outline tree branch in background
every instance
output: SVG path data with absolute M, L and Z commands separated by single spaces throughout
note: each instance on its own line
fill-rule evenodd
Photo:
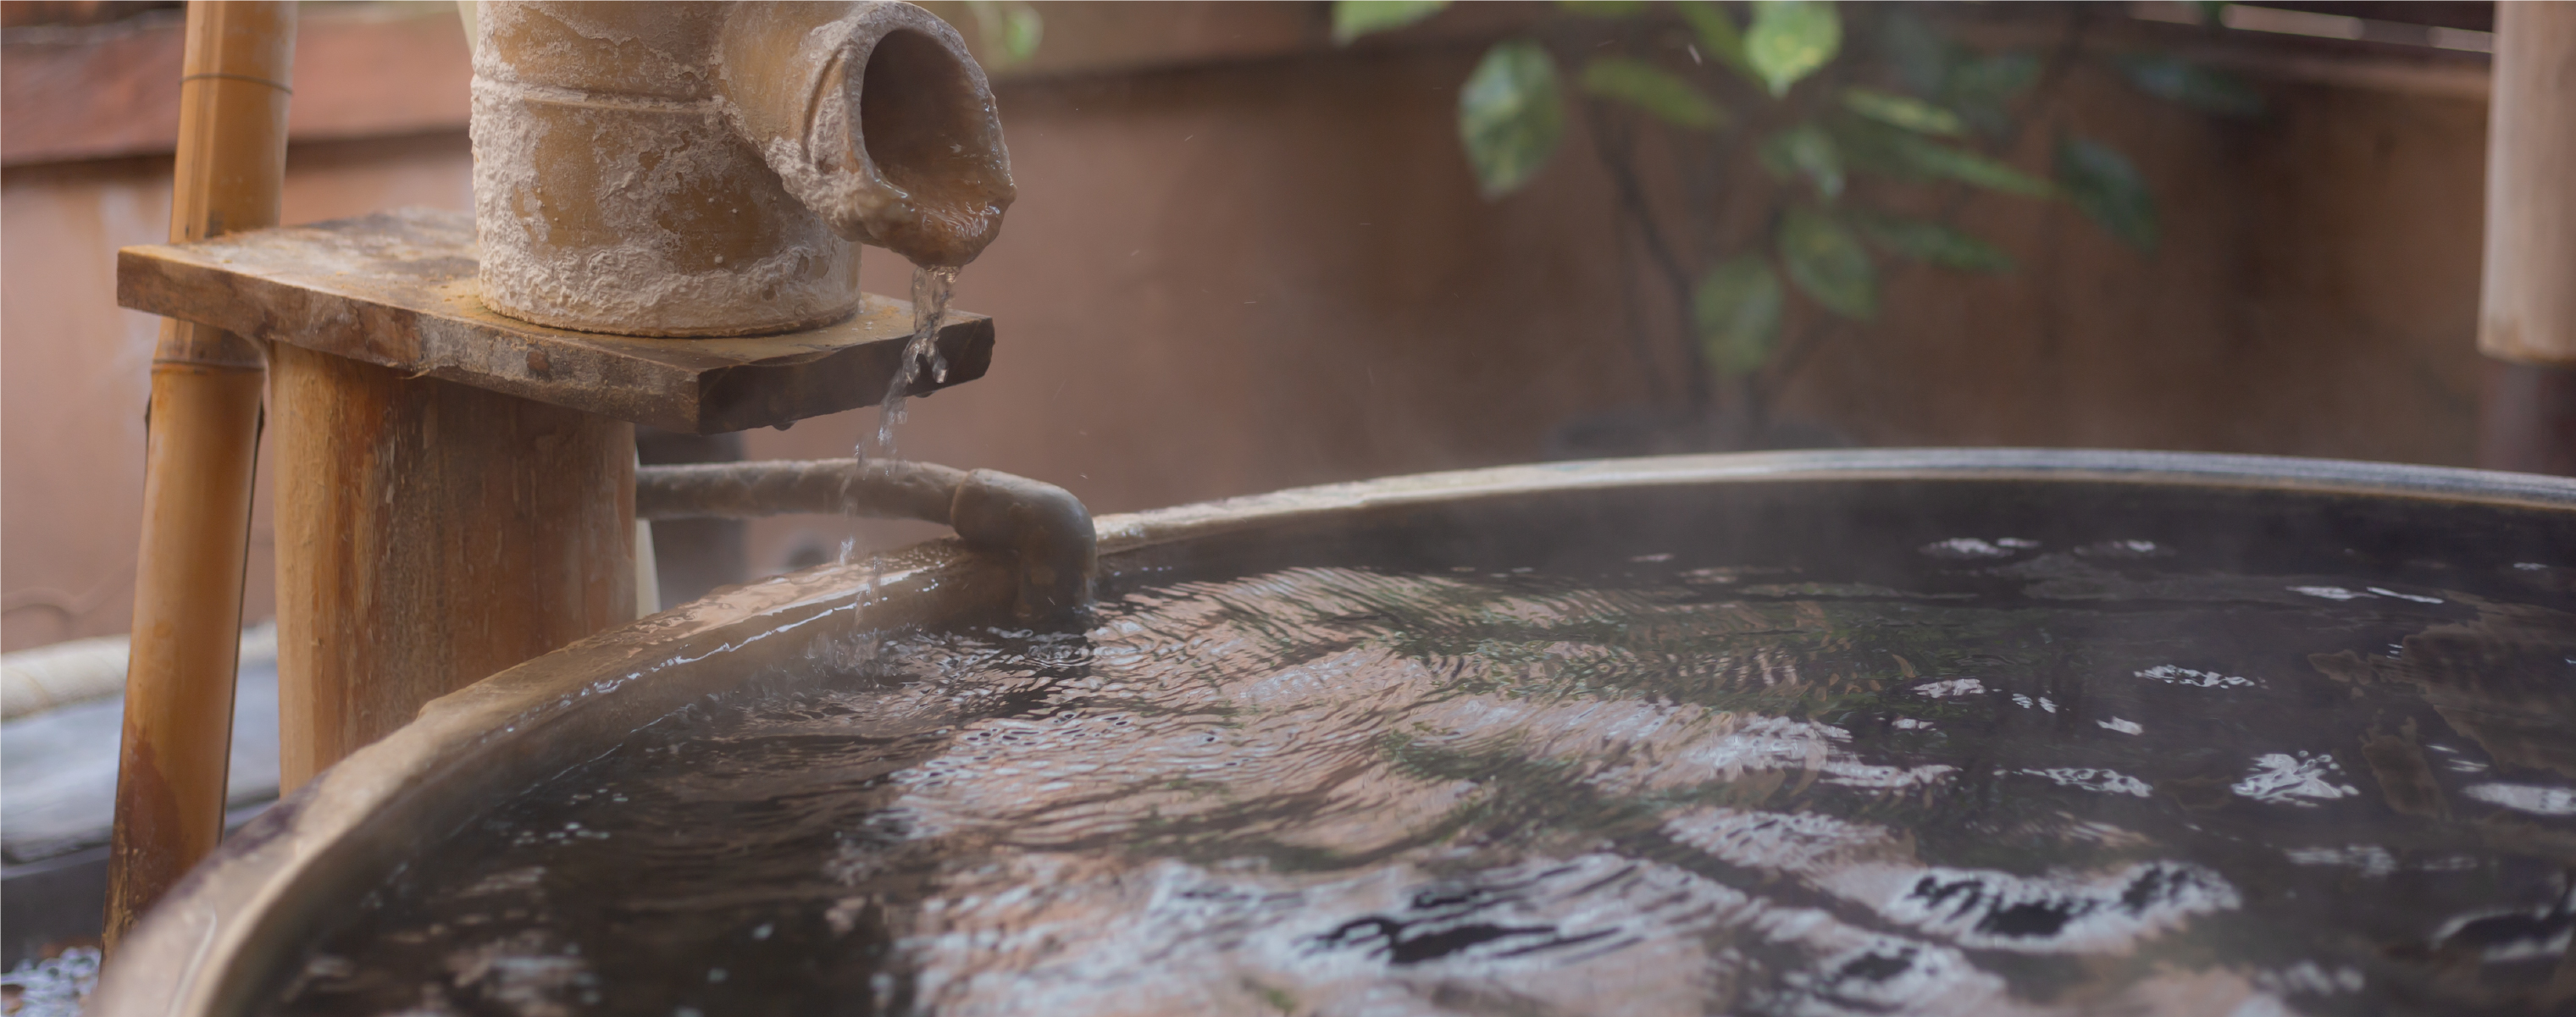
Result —
M 1588 128 L 1598 158 L 1611 176 L 1620 209 L 1629 217 L 1651 259 L 1672 293 L 1689 371 L 1685 378 L 1685 394 L 1694 413 L 1705 413 L 1710 402 L 1709 367 L 1690 333 L 1695 316 L 1692 300 L 1692 282 L 1689 267 L 1681 262 L 1657 224 L 1650 201 L 1630 157 L 1631 135 L 1624 123 L 1616 121 L 1604 103 L 1587 100 Z
M 1645 384 L 1649 402 L 1663 404 L 1669 397 L 1653 351 L 1652 341 L 1638 309 L 1642 299 L 1637 290 L 1638 282 L 1634 253 L 1630 247 L 1633 224 L 1617 207 L 1615 200 L 1610 219 L 1613 229 L 1615 260 L 1614 269 L 1619 278 L 1621 306 L 1624 312 L 1629 346 Z

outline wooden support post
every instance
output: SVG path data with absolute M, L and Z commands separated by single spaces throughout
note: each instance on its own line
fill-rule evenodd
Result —
M 2576 475 L 2576 3 L 2506 3 L 2498 5 L 2490 123 L 2483 280 L 2479 339 L 2481 351 L 2494 360 L 2481 413 L 2480 464 L 2495 468 Z
M 633 425 L 609 418 L 282 344 L 272 354 L 277 506 L 282 790 L 291 791 L 340 758 L 408 722 L 422 703 L 634 617 Z
M 496 315 L 473 296 L 477 270 L 473 220 L 464 214 L 412 211 L 242 233 L 198 243 L 127 248 L 120 252 L 119 303 L 233 330 L 270 343 L 271 435 L 276 444 L 282 776 L 287 789 L 411 719 L 424 702 L 634 617 L 632 420 L 685 432 L 718 433 L 774 425 L 876 403 L 903 372 L 915 319 L 910 305 L 869 295 L 853 317 L 809 332 L 724 339 L 647 339 L 552 329 Z M 951 310 L 935 341 L 950 370 L 913 376 L 912 396 L 980 377 L 990 364 L 995 336 L 989 317 Z
M 163 893 L 217 844 L 222 831 L 262 382 L 259 345 L 211 326 L 165 320 L 152 367 L 143 517 L 103 930 L 108 950 Z M 280 204 L 295 18 L 293 3 L 194 3 L 188 9 L 180 90 L 181 121 L 175 156 L 171 239 L 184 242 L 276 224 Z

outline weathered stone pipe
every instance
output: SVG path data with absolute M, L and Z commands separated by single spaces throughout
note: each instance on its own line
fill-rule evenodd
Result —
M 876 244 L 924 265 L 962 266 L 992 241 L 1015 191 L 988 82 L 953 29 L 923 9 L 900 2 L 642 3 L 483 0 L 477 17 L 472 117 L 481 300 L 496 311 L 539 324 L 625 335 L 722 337 L 818 327 L 850 315 L 859 305 L 857 241 Z
M 1012 556 L 1020 585 L 1013 612 L 1024 623 L 1074 617 L 1088 606 L 1099 561 L 1092 517 L 1078 499 L 1060 487 L 991 470 L 966 471 L 927 463 L 839 460 L 767 461 L 640 467 L 636 473 L 635 509 L 641 519 L 745 518 L 804 513 L 916 519 L 950 525 L 967 545 Z

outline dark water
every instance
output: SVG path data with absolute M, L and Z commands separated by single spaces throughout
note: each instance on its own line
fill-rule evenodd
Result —
M 1480 1014 L 2533 1013 L 2575 997 L 2576 629 L 2567 563 L 2524 563 L 2477 579 L 2486 596 L 2338 577 L 2186 573 L 2144 541 L 2047 548 L 1988 536 L 1928 545 L 1905 589 L 1653 555 L 1589 573 L 1297 569 L 1133 589 L 1113 598 L 1087 636 L 922 632 L 849 648 L 847 665 L 806 687 L 680 714 L 433 847 L 318 943 L 270 1011 L 287 1014 Z

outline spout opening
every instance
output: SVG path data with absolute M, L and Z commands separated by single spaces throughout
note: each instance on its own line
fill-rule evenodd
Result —
M 880 227 L 878 241 L 922 264 L 959 265 L 972 260 L 997 232 L 1002 212 L 1014 195 L 994 110 L 978 76 L 959 54 L 930 35 L 899 29 L 882 36 L 870 50 L 858 80 L 859 144 L 882 180 L 904 193 L 911 212 L 910 221 Z

